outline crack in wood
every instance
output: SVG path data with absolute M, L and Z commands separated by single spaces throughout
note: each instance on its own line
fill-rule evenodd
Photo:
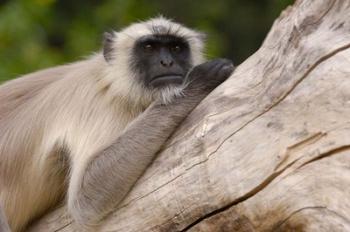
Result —
M 344 145 L 330 150 L 326 152 L 320 154 L 308 161 L 302 164 L 299 168 L 301 168 L 313 162 L 318 161 L 325 158 L 336 154 L 339 153 L 343 152 L 347 150 L 350 150 L 350 145 Z
M 54 230 L 54 232 L 58 232 L 72 224 L 73 221 L 70 221 L 70 222 L 62 226 L 57 229 Z
M 323 206 L 306 206 L 304 207 L 303 207 L 290 213 L 290 215 L 284 219 L 279 223 L 277 223 L 277 225 L 270 231 L 275 231 L 279 228 L 291 218 L 295 215 L 301 212 L 302 211 L 308 210 L 311 209 L 316 209 L 316 210 L 320 209 L 324 209 L 327 207 Z
M 298 142 L 288 147 L 287 148 L 282 160 L 277 164 L 274 170 L 276 170 L 275 171 L 279 169 L 289 161 L 290 163 L 295 163 L 296 161 L 301 159 L 303 157 L 298 157 L 295 159 L 291 161 L 288 160 L 295 155 L 294 154 L 298 153 L 299 152 L 304 148 L 310 145 L 315 143 L 325 136 L 326 136 L 327 133 L 319 132 L 317 132 Z

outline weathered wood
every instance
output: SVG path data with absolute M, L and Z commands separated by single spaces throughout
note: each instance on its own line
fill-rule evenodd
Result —
M 325 231 L 350 231 L 350 48 L 350 0 L 298 0 L 292 7 L 288 7 L 275 22 L 262 47 L 239 67 L 231 78 L 211 94 L 186 120 L 169 141 L 155 161 L 122 204 L 102 225 L 101 231 L 137 232 L 142 231 Z M 78 231 L 63 207 L 46 216 L 33 227 L 31 231 Z

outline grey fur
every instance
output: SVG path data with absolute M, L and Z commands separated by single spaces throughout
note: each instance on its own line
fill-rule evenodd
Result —
M 1 85 L 0 92 L 0 204 L 7 218 L 0 214 L 0 231 L 7 231 L 7 222 L 13 232 L 23 231 L 28 223 L 44 214 L 48 209 L 54 206 L 65 197 L 68 199 L 68 209 L 73 218 L 83 226 L 93 226 L 98 224 L 116 205 L 120 203 L 153 159 L 164 142 L 183 119 L 210 91 L 227 78 L 232 70 L 231 62 L 224 60 L 217 60 L 196 66 L 188 76 L 186 88 L 178 89 L 167 88 L 160 93 L 144 89 L 135 79 L 135 74 L 129 71 L 129 57 L 133 43 L 139 37 L 150 33 L 148 24 L 167 28 L 166 33 L 183 34 L 185 38 L 193 38 L 189 42 L 192 53 L 192 64 L 197 65 L 203 61 L 201 53 L 204 44 L 198 38 L 197 32 L 162 18 L 157 18 L 146 22 L 135 24 L 117 33 L 117 41 L 107 36 L 110 47 L 106 47 L 106 54 L 102 52 L 82 61 L 33 73 Z

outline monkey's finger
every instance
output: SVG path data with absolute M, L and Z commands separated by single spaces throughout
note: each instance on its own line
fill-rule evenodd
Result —
M 227 64 L 222 67 L 219 72 L 219 76 L 223 77 L 224 81 L 225 80 L 230 76 L 231 76 L 231 75 L 235 69 L 235 65 L 234 67 L 233 63 L 229 64 Z

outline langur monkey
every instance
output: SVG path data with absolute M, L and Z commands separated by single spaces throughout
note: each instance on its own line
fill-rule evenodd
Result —
M 103 50 L 85 60 L 32 73 L 6 83 L 0 86 L 0 207 L 0 231 L 23 231 L 28 224 L 54 206 L 61 200 L 66 199 L 70 215 L 83 228 L 97 227 L 99 222 L 119 204 L 155 157 L 162 145 L 193 108 L 216 87 L 229 77 L 234 68 L 231 61 L 224 59 L 217 59 L 204 63 L 202 34 L 165 18 L 159 17 L 147 21 L 134 24 L 118 32 L 105 33 Z

